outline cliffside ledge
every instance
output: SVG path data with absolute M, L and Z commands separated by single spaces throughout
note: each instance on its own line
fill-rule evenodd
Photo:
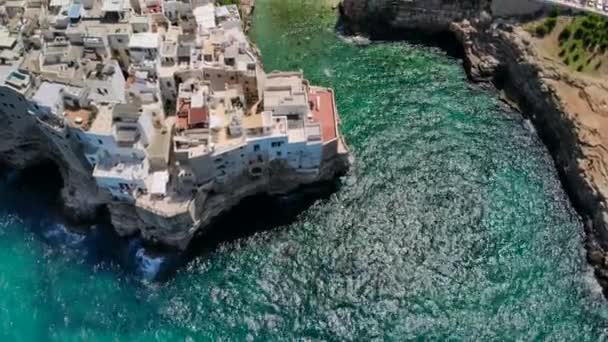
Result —
M 66 216 L 76 224 L 96 222 L 107 213 L 116 232 L 122 236 L 138 235 L 148 242 L 185 250 L 196 235 L 205 234 L 211 223 L 247 197 L 264 194 L 285 194 L 306 185 L 332 180 L 346 172 L 349 166 L 349 153 L 339 130 L 339 118 L 333 90 L 310 85 L 301 72 L 263 72 L 257 49 L 251 45 L 243 31 L 249 28 L 255 0 L 241 0 L 240 8 L 209 3 L 196 7 L 198 17 L 177 16 L 171 12 L 167 16 L 151 14 L 145 8 L 137 20 L 118 15 L 93 21 L 74 16 L 69 30 L 84 32 L 91 22 L 101 25 L 100 36 L 83 49 L 78 37 L 25 37 L 43 45 L 44 49 L 16 35 L 22 54 L 3 54 L 0 93 L 2 100 L 0 135 L 0 162 L 18 171 L 49 163 L 56 165 L 62 177 L 61 197 Z M 33 32 L 45 27 L 26 13 Z M 126 34 L 116 39 L 105 39 L 107 32 Z M 145 32 L 131 32 L 132 24 L 138 29 L 143 18 Z M 192 26 L 186 19 L 204 21 L 204 25 Z M 90 17 L 104 14 L 91 8 Z M 60 29 L 66 29 L 61 22 L 52 22 Z M 155 21 L 148 29 L 147 20 L 153 17 Z M 182 59 L 178 62 L 177 40 Z M 39 56 L 51 60 L 38 63 Z M 106 42 L 114 47 L 110 55 Z M 22 13 L 10 13 L 15 19 Z M 186 6 L 179 11 L 193 11 Z M 69 48 L 75 53 L 62 53 Z
M 342 28 L 348 33 L 384 37 L 389 33 L 391 38 L 418 38 L 420 33 L 429 34 L 441 33 L 450 35 L 462 48 L 466 71 L 472 81 L 492 83 L 521 108 L 524 115 L 529 117 L 551 153 L 563 184 L 573 204 L 584 220 L 586 232 L 586 243 L 588 259 L 593 266 L 598 280 L 604 289 L 604 293 L 608 294 L 608 153 L 608 82 L 604 79 L 593 77 L 573 71 L 542 53 L 537 47 L 535 39 L 522 25 L 525 21 L 536 16 L 542 16 L 547 10 L 542 3 L 529 0 L 502 1 L 498 0 L 343 0 L 340 8 Z

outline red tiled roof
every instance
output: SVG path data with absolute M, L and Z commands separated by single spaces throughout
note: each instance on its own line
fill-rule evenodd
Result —
M 336 128 L 337 118 L 335 111 L 335 99 L 332 91 L 328 90 L 311 90 L 309 93 L 309 100 L 311 103 L 311 110 L 315 121 L 319 122 L 321 126 L 322 140 L 326 142 L 337 138 Z
M 207 123 L 208 121 L 208 112 L 206 107 L 199 107 L 197 108 L 191 108 L 190 111 L 188 121 L 188 126 L 192 126 L 203 123 Z

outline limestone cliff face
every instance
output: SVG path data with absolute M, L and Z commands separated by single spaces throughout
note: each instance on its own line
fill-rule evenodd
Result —
M 0 127 L 0 161 L 16 169 L 23 169 L 47 161 L 53 162 L 58 168 L 63 180 L 63 187 L 61 193 L 66 215 L 70 218 L 78 222 L 93 220 L 97 217 L 98 212 L 105 200 L 104 196 L 99 193 L 95 182 L 91 175 L 91 171 L 86 162 L 75 154 L 70 152 L 72 148 L 79 148 L 75 145 L 69 147 L 70 142 L 59 142 L 50 137 L 42 130 L 33 117 L 24 112 L 19 114 L 10 114 L 0 111 L 0 119 L 3 123 Z
M 224 185 L 217 184 L 200 188 L 191 201 L 187 202 L 187 211 L 169 217 L 157 214 L 152 210 L 147 210 L 124 203 L 109 203 L 109 207 L 113 224 L 120 235 L 130 235 L 138 232 L 146 240 L 160 243 L 180 249 L 185 249 L 193 238 L 197 235 L 206 233 L 206 228 L 220 215 L 227 212 L 245 198 L 250 196 L 262 194 L 283 194 L 295 190 L 300 186 L 330 180 L 345 173 L 349 166 L 348 153 L 341 153 L 330 159 L 325 161 L 319 173 L 301 174 L 285 167 L 281 164 L 274 164 L 260 177 L 254 180 L 246 174 Z
M 414 1 L 406 0 L 344 0 L 341 6 L 341 11 L 350 24 L 350 28 L 356 31 L 381 31 L 388 28 L 397 27 L 404 29 L 414 29 L 435 32 L 448 30 L 452 22 L 461 20 L 465 18 L 477 17 L 481 12 L 490 10 L 490 0 L 423 0 Z
M 221 214 L 228 211 L 246 197 L 262 193 L 273 194 L 290 192 L 300 186 L 326 180 L 330 180 L 347 171 L 349 163 L 348 155 L 341 141 L 339 141 L 341 153 L 324 162 L 319 173 L 300 174 L 279 164 L 272 165 L 263 176 L 253 181 L 247 174 L 223 186 L 217 184 L 199 189 L 192 199 L 177 203 L 168 202 L 148 203 L 144 205 L 113 201 L 109 195 L 98 188 L 92 176 L 92 170 L 80 152 L 78 143 L 69 139 L 60 139 L 44 130 L 34 117 L 24 112 L 9 115 L 0 110 L 0 119 L 5 124 L 0 127 L 0 160 L 16 169 L 23 169 L 37 164 L 43 161 L 50 161 L 57 165 L 63 179 L 63 187 L 61 193 L 66 215 L 77 223 L 97 220 L 100 210 L 107 208 L 114 228 L 121 236 L 139 234 L 146 240 L 181 249 L 185 249 L 194 236 L 205 232 L 206 227 Z M 167 216 L 156 210 L 155 205 L 174 205 L 176 215 Z
M 353 32 L 372 32 L 379 28 L 369 27 L 369 23 L 385 25 L 393 31 L 406 30 L 426 30 L 451 33 L 464 49 L 465 66 L 471 79 L 475 81 L 492 81 L 523 109 L 525 115 L 529 115 L 552 155 L 565 188 L 586 224 L 588 257 L 594 266 L 600 282 L 608 291 L 608 160 L 608 82 L 574 73 L 543 55 L 534 47 L 534 38 L 516 24 L 516 18 L 511 17 L 508 23 L 501 18 L 510 14 L 531 15 L 543 10 L 542 6 L 531 5 L 527 0 L 518 0 L 521 6 L 500 1 L 438 0 L 343 0 L 341 11 L 345 22 Z

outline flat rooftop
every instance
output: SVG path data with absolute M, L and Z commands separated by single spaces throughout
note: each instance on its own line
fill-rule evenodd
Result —
M 48 82 L 42 82 L 34 94 L 32 98 L 38 105 L 53 109 L 61 97 L 61 90 L 66 86 L 63 84 Z M 60 112 L 55 114 L 61 114 Z
M 92 122 L 91 126 L 89 130 L 91 133 L 107 135 L 111 133 L 112 129 L 113 115 L 112 107 L 107 105 L 103 105 L 98 107 L 98 112 L 96 116 Z
M 311 110 L 314 120 L 320 123 L 321 127 L 321 135 L 323 142 L 327 142 L 337 138 L 337 123 L 338 119 L 335 110 L 335 100 L 333 92 L 332 90 L 320 88 L 311 88 L 309 95 L 309 100 L 311 104 Z

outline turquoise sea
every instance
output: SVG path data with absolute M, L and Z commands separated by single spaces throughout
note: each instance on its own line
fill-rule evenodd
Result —
M 0 184 L 0 341 L 69 341 L 366 340 L 444 339 L 463 340 L 538 340 L 595 341 L 606 337 L 608 310 L 583 254 L 584 226 L 563 192 L 550 156 L 525 119 L 501 105 L 495 94 L 468 85 L 461 63 L 438 49 L 401 43 L 378 43 L 362 49 L 342 41 L 334 32 L 336 16 L 329 2 L 306 0 L 258 0 L 251 36 L 261 50 L 267 71 L 301 69 L 314 84 L 335 87 L 343 130 L 356 161 L 335 192 L 318 200 L 296 196 L 248 202 L 219 225 L 214 242 L 203 241 L 186 261 L 172 255 L 146 256 L 138 240 L 118 242 L 102 224 L 87 236 L 68 232 L 55 213 L 55 184 L 48 184 L 51 177 L 40 172 L 24 176 L 5 171 Z M 166 272 L 178 264 L 177 272 Z

